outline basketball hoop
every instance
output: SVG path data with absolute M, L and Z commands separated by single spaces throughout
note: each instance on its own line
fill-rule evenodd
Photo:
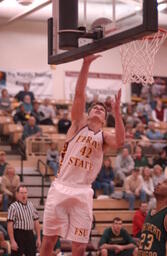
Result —
M 153 71 L 155 56 L 158 51 L 165 40 L 167 36 L 167 32 L 165 29 L 159 28 L 158 32 L 154 34 L 148 36 L 144 36 L 144 37 L 138 40 L 132 41 L 126 44 L 121 45 L 120 49 L 121 59 L 122 63 L 123 73 L 122 77 L 123 83 L 141 83 L 144 85 L 152 84 L 154 82 L 153 75 Z

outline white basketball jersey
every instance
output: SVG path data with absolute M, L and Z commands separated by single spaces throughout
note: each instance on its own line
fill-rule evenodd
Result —
M 103 157 L 103 133 L 101 130 L 96 133 L 88 128 L 88 126 L 85 126 L 69 141 L 65 143 L 60 162 L 60 168 L 58 176 L 58 180 L 64 184 L 69 185 L 74 185 L 74 187 L 77 185 L 90 185 L 94 181 L 100 170 L 102 165 Z

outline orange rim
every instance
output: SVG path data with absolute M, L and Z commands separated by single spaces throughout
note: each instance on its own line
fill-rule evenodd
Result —
M 160 38 L 159 39 L 163 37 L 164 34 L 167 35 L 167 30 L 163 28 L 159 27 L 157 32 L 154 33 L 150 35 L 142 37 L 141 40 L 144 40 L 142 39 L 147 40 L 153 40 L 155 37 L 156 35 L 156 38 Z

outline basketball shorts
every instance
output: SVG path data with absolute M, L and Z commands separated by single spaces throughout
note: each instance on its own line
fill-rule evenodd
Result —
M 54 236 L 56 235 L 69 240 L 82 243 L 86 243 L 88 242 L 91 229 L 92 221 L 93 194 L 93 190 L 90 186 L 78 187 L 80 188 L 75 187 L 75 188 L 62 184 L 55 180 L 52 184 L 49 190 L 45 206 L 44 214 L 43 229 L 43 234 L 47 236 Z

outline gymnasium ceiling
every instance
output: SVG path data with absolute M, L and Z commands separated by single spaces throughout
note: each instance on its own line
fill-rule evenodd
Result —
M 29 21 L 45 21 L 52 16 L 52 7 L 51 0 L 33 0 L 31 5 L 24 6 L 18 3 L 19 0 L 0 0 L 0 26 L 4 26 L 7 24 L 13 23 L 19 20 L 25 19 Z M 87 0 L 87 9 L 89 9 L 89 13 L 88 22 L 92 21 L 98 15 L 100 15 L 96 13 L 100 10 L 103 10 L 109 7 L 112 7 L 112 0 Z M 121 13 L 124 12 L 125 17 L 129 11 L 132 11 L 132 5 L 137 8 L 142 0 L 116 0 L 119 4 L 119 6 Z M 167 0 L 158 0 L 159 4 L 159 24 L 167 29 Z M 84 0 L 79 0 L 79 16 L 83 16 L 83 4 Z M 134 12 L 134 7 L 133 10 Z

